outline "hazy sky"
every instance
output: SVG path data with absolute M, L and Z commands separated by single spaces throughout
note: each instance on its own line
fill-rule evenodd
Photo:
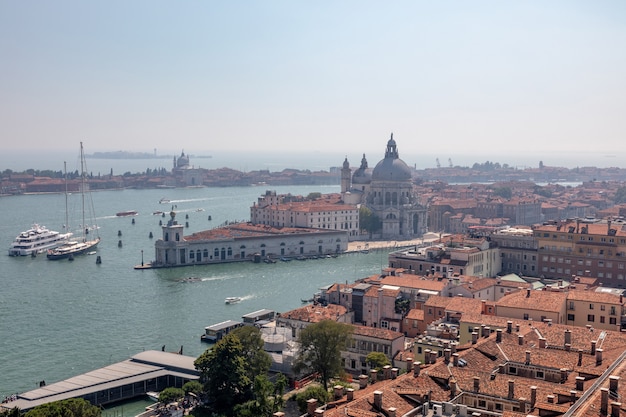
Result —
M 0 1 L 0 140 L 4 150 L 76 149 L 79 141 L 85 141 L 90 152 L 113 150 L 150 151 L 258 150 L 368 152 L 373 162 L 381 158 L 388 135 L 393 132 L 401 154 L 432 153 L 435 148 L 463 154 L 542 153 L 595 150 L 610 154 L 626 154 L 626 1 L 501 1 L 239 1 L 7 1 Z

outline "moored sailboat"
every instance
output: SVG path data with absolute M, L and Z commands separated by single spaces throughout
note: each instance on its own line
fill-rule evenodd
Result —
M 89 211 L 94 220 L 90 224 L 95 225 L 95 216 L 93 210 L 93 202 L 90 195 L 87 191 L 88 186 L 85 179 L 86 173 L 86 165 L 83 147 L 83 143 L 81 141 L 80 146 L 81 182 L 80 190 L 81 200 L 82 217 L 81 228 L 81 238 L 72 240 L 54 249 L 48 250 L 47 257 L 50 260 L 55 260 L 68 258 L 72 260 L 75 255 L 79 255 L 91 252 L 95 249 L 100 241 L 98 234 L 98 226 L 87 227 L 85 220 L 86 207 L 85 202 L 85 195 L 89 194 Z M 95 231 L 96 237 L 92 239 L 87 239 L 90 229 Z M 67 216 L 67 208 L 66 210 L 66 218 Z

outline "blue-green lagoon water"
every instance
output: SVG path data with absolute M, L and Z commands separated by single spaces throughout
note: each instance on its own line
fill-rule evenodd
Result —
M 134 271 L 133 266 L 140 264 L 143 250 L 144 261 L 149 262 L 154 256 L 154 241 L 161 236 L 160 216 L 151 214 L 156 210 L 169 211 L 175 203 L 178 221 L 190 223 L 185 233 L 213 228 L 226 221 L 249 220 L 249 208 L 266 189 L 257 187 L 235 187 L 231 188 L 192 188 L 182 189 L 105 191 L 92 193 L 101 239 L 97 253 L 103 261 L 97 266 L 95 255 L 84 255 L 71 262 L 66 260 L 48 261 L 45 256 L 13 258 L 7 255 L 8 246 L 17 234 L 36 222 L 60 231 L 66 214 L 64 196 L 59 194 L 0 197 L 0 240 L 5 246 L 0 257 L 0 397 L 37 388 L 40 380 L 52 383 L 125 359 L 144 350 L 159 349 L 165 344 L 166 350 L 178 351 L 182 345 L 184 354 L 194 356 L 201 354 L 208 346 L 199 340 L 205 326 L 229 319 L 239 320 L 242 315 L 263 308 L 285 311 L 301 306 L 301 298 L 310 298 L 320 287 L 336 282 L 349 282 L 381 271 L 387 261 L 386 253 L 350 254 L 336 258 L 271 264 L 243 263 Z M 324 193 L 340 191 L 338 186 L 270 187 L 278 193 L 306 194 L 317 191 Z M 140 213 L 133 217 L 116 217 L 115 212 L 135 209 Z M 224 305 L 227 296 L 241 296 L 244 300 L 238 304 Z M 171 199 L 171 204 L 158 204 L 162 196 Z M 184 278 L 199 278 L 191 283 Z

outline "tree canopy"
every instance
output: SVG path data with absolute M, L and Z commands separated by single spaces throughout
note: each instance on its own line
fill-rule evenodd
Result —
M 48 403 L 33 408 L 26 413 L 24 417 L 101 417 L 101 410 L 100 408 L 81 398 L 74 398 L 65 400 Z
M 379 217 L 374 213 L 366 206 L 362 205 L 359 210 L 359 228 L 366 231 L 370 234 L 378 232 L 382 227 L 382 223 Z
M 619 204 L 626 203 L 626 187 L 621 187 L 616 190 L 616 191 L 614 200 L 615 204 Z
M 343 369 L 341 363 L 341 352 L 348 344 L 351 339 L 352 329 L 350 325 L 329 320 L 324 320 L 308 326 L 301 331 L 298 340 L 300 345 L 298 355 L 294 363 L 294 371 L 299 372 L 308 370 L 319 374 L 321 378 L 324 389 L 328 389 L 328 381 L 333 377 L 339 374 Z
M 217 412 L 227 415 L 232 412 L 235 405 L 245 402 L 251 388 L 251 382 L 248 376 L 246 367 L 247 363 L 244 353 L 244 349 L 241 342 L 237 336 L 229 334 L 215 344 L 212 349 L 208 349 L 195 360 L 194 364 L 203 376 L 205 391 L 209 400 Z
M 185 396 L 185 392 L 182 388 L 169 387 L 162 390 L 159 394 L 159 402 L 166 404 L 177 401 Z
M 283 396 L 287 381 L 283 374 L 278 374 L 275 384 L 271 382 L 265 374 L 255 376 L 254 389 L 254 398 L 242 404 L 235 406 L 235 414 L 239 417 L 272 417 L 274 413 L 281 410 L 284 406 L 284 401 Z
M 384 353 L 380 352 L 370 352 L 366 358 L 367 363 L 369 363 L 371 367 L 378 370 L 382 369 L 385 365 L 390 365 L 390 362 L 388 358 Z
M 246 361 L 247 374 L 250 381 L 253 381 L 257 375 L 264 375 L 269 371 L 271 364 L 271 358 L 268 353 L 263 350 L 264 342 L 261 336 L 261 332 L 256 326 L 244 326 L 234 330 L 231 334 L 240 340 L 242 347 L 242 353 Z

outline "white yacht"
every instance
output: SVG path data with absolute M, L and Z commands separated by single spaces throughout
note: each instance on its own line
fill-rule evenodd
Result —
M 30 229 L 19 234 L 12 243 L 8 251 L 9 256 L 26 256 L 46 252 L 47 250 L 56 248 L 66 243 L 71 237 L 73 233 L 62 233 L 50 230 L 43 226 L 34 223 Z

